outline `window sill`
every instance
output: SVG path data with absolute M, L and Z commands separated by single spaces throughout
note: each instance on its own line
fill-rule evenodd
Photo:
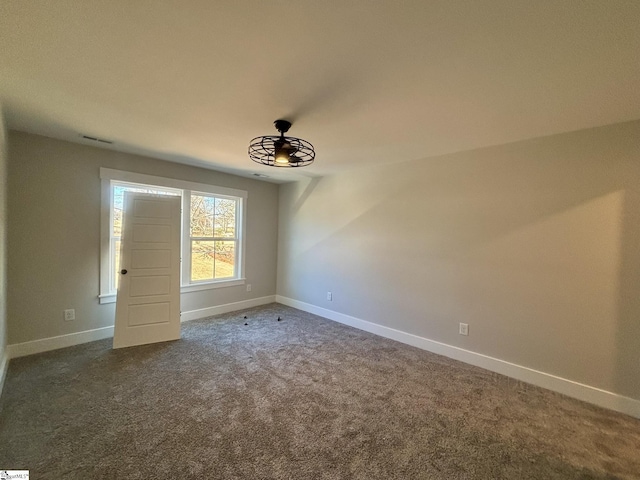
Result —
M 245 278 L 221 281 L 220 281 L 186 285 L 181 286 L 180 293 L 187 293 L 230 287 L 243 285 L 247 282 Z M 107 304 L 116 302 L 117 294 L 102 294 L 98 296 L 99 304 Z
M 117 295 L 115 294 L 102 294 L 98 296 L 99 302 L 99 304 L 104 304 L 115 303 Z

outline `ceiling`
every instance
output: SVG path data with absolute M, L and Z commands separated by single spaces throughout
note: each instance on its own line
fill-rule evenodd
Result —
M 3 0 L 0 4 L 0 98 L 9 128 L 246 175 L 261 173 L 278 182 L 334 173 L 348 168 L 417 159 L 640 118 L 640 2 L 636 0 L 267 0 L 108 0 Z M 311 141 L 317 150 L 316 163 L 303 169 L 277 169 L 256 164 L 247 157 L 248 142 L 255 136 L 276 134 L 273 123 L 278 117 L 294 121 L 289 134 Z M 80 138 L 84 134 L 111 140 L 114 145 L 98 144 Z

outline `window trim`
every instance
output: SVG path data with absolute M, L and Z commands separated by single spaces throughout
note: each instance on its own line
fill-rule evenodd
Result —
M 240 224 L 236 226 L 238 230 L 238 248 L 237 257 L 239 264 L 238 277 L 227 280 L 223 279 L 190 283 L 182 283 L 184 278 L 184 261 L 181 270 L 181 293 L 185 293 L 243 285 L 245 284 L 246 219 L 247 191 L 224 187 L 138 173 L 105 168 L 100 168 L 101 189 L 100 240 L 99 304 L 112 303 L 116 301 L 116 292 L 111 291 L 110 255 L 112 227 L 111 223 L 112 195 L 111 181 L 147 185 L 221 196 L 233 197 L 239 199 L 238 211 L 241 218 Z M 184 243 L 186 228 L 190 227 L 190 215 L 185 215 L 189 210 L 185 204 L 185 195 L 182 194 L 183 206 L 181 242 Z M 182 258 L 184 249 L 180 252 Z

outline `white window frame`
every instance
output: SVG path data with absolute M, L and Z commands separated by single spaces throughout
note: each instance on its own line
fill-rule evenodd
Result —
M 193 238 L 190 234 L 191 223 L 190 225 L 191 199 L 192 195 L 211 196 L 218 198 L 228 199 L 236 201 L 236 205 L 235 218 L 242 218 L 242 201 L 236 196 L 232 196 L 220 194 L 213 194 L 206 192 L 191 190 L 189 195 L 184 195 L 182 198 L 183 211 L 188 213 L 182 216 L 182 222 L 183 234 L 182 239 L 183 243 L 182 254 L 182 279 L 189 279 L 189 285 L 193 287 L 199 285 L 236 280 L 239 276 L 239 269 L 242 265 L 242 262 L 238 263 L 237 259 L 243 255 L 239 254 L 242 237 L 240 229 L 236 229 L 235 236 L 231 238 L 227 237 L 201 237 L 202 240 L 211 241 L 234 241 L 236 244 L 235 254 L 236 258 L 236 274 L 233 279 L 201 280 L 191 280 L 192 259 L 191 242 Z
M 98 296 L 100 304 L 116 302 L 116 292 L 112 289 L 111 254 L 111 239 L 113 231 L 112 217 L 113 205 L 113 184 L 128 184 L 176 190 L 182 190 L 182 240 L 181 293 L 244 285 L 246 281 L 245 276 L 245 254 L 246 208 L 248 192 L 241 190 L 162 177 L 105 168 L 100 168 L 101 187 L 100 284 L 100 291 Z M 190 282 L 190 213 L 189 202 L 191 191 L 195 194 L 208 194 L 218 197 L 223 197 L 236 199 L 238 203 L 236 215 L 239 220 L 236 225 L 238 239 L 236 252 L 237 276 L 231 279 L 224 279 Z

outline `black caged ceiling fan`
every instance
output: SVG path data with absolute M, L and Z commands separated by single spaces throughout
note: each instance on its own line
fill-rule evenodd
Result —
M 314 162 L 315 154 L 313 145 L 306 140 L 283 135 L 289 130 L 292 125 L 290 121 L 279 119 L 274 122 L 276 129 L 280 132 L 280 136 L 262 136 L 254 138 L 250 143 L 248 151 L 250 158 L 255 162 L 265 165 L 276 167 L 301 167 L 309 165 Z

